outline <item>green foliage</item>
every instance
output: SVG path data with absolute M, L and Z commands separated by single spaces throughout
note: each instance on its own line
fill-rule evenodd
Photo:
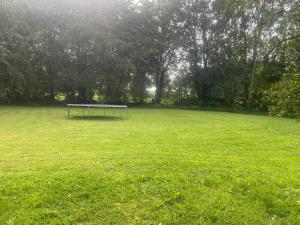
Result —
M 265 100 L 267 106 L 268 104 L 270 114 L 276 116 L 293 117 L 300 118 L 300 73 L 295 71 L 289 71 L 284 74 L 282 81 L 272 85 L 271 89 L 265 93 Z
M 263 104 L 268 107 L 270 114 L 276 116 L 293 117 L 300 118 L 300 56 L 300 39 L 296 39 L 283 47 L 287 49 L 284 53 L 284 57 L 286 61 L 285 66 L 285 71 L 281 79 L 277 82 L 270 87 L 272 88 L 265 90 L 264 100 Z
M 300 36 L 299 1 L 293 0 L 252 0 L 244 1 L 214 0 L 147 0 L 139 1 L 117 0 L 112 1 L 98 0 L 61 1 L 57 0 L 41 1 L 34 0 L 10 1 L 0 0 L 0 103 L 48 102 L 57 101 L 56 95 L 64 94 L 66 102 L 92 102 L 100 96 L 100 101 L 115 103 L 126 102 L 143 103 L 147 101 L 147 89 L 155 89 L 155 95 L 150 102 L 160 104 L 164 98 L 171 102 L 201 104 L 222 104 L 227 106 L 240 105 L 255 107 L 265 110 L 269 108 L 268 100 L 263 100 L 270 87 L 282 79 L 287 68 L 287 53 L 294 48 L 297 55 L 300 51 L 296 43 Z

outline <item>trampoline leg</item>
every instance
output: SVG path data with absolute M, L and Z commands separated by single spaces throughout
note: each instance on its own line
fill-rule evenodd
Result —
M 70 118 L 70 108 L 68 106 L 68 118 Z

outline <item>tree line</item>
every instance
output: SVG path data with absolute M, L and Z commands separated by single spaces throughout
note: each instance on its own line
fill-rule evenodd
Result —
M 299 1 L 295 0 L 144 0 L 137 1 L 125 0 L 63 0 L 0 0 L 0 103 L 39 102 L 54 102 L 60 97 L 67 102 L 89 102 L 98 101 L 112 103 L 143 103 L 151 96 L 153 103 L 160 104 L 165 98 L 177 104 L 197 104 L 242 105 L 266 110 L 275 115 L 300 116 L 300 18 Z M 149 89 L 155 90 L 154 95 L 149 94 Z

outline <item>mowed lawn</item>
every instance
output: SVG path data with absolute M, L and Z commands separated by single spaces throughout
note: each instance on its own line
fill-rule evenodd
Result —
M 47 107 L 0 107 L 0 224 L 163 224 L 251 224 L 256 225 L 265 224 L 300 225 L 300 123 L 294 120 L 270 118 L 263 116 L 193 110 L 159 109 L 130 109 L 128 119 L 93 117 L 89 119 L 74 118 L 68 119 L 65 108 Z M 100 116 L 104 113 L 100 110 L 93 110 L 92 116 Z M 78 109 L 73 115 L 82 115 Z

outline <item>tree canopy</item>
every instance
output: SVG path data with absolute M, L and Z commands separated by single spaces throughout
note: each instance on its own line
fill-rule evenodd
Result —
M 299 0 L 234 0 L 142 0 L 138 1 L 126 0 L 78 0 L 74 1 L 42 0 L 14 0 L 10 1 L 0 0 L 0 101 L 4 103 L 37 102 L 53 102 L 61 98 L 67 102 L 90 102 L 97 101 L 113 103 L 125 102 L 144 103 L 148 97 L 158 104 L 167 99 L 179 104 L 207 104 L 240 105 L 256 107 L 262 110 L 268 110 L 275 115 L 300 116 L 300 110 L 300 6 Z M 155 92 L 153 97 L 148 91 L 154 87 Z

